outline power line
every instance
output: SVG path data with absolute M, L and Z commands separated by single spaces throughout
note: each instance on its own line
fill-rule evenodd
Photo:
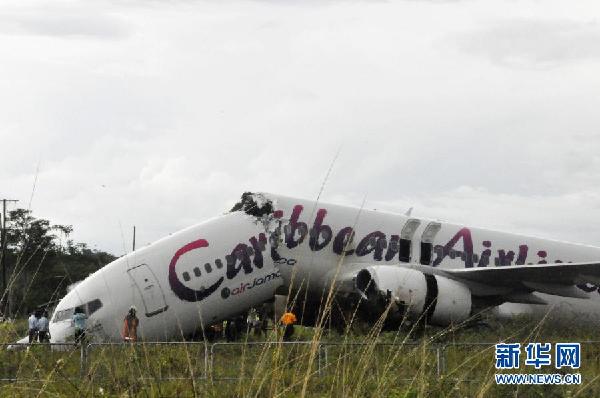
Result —
M 2 203 L 2 223 L 0 235 L 1 243 L 0 261 L 0 265 L 2 269 L 2 294 L 0 297 L 0 308 L 2 309 L 2 313 L 6 315 L 4 310 L 7 303 L 9 299 L 6 290 L 6 264 L 5 260 L 6 258 L 5 253 L 7 244 L 6 225 L 6 206 L 7 202 L 18 202 L 18 200 L 10 199 L 1 199 Z

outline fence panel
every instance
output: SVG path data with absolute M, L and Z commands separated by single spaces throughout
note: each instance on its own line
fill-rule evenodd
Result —
M 311 341 L 297 341 L 295 342 L 250 342 L 228 343 L 214 343 L 211 348 L 211 375 L 214 380 L 226 380 L 265 377 L 265 374 L 284 369 L 305 367 L 308 363 L 313 345 Z M 318 372 L 320 362 L 319 357 L 319 344 L 314 347 L 315 351 L 314 364 Z
M 113 343 L 93 343 L 81 349 L 71 344 L 0 344 L 0 381 L 53 380 L 85 378 L 94 382 L 130 382 L 136 380 L 202 379 L 210 376 L 217 380 L 232 380 L 263 377 L 274 372 L 289 373 L 289 369 L 305 370 L 312 352 L 314 359 L 312 368 L 315 375 L 323 377 L 361 378 L 365 383 L 392 380 L 399 383 L 414 380 L 432 380 L 440 376 L 455 383 L 467 383 L 474 384 L 490 381 L 495 373 L 495 343 L 453 343 L 442 345 L 415 343 L 332 343 L 322 342 L 315 345 L 310 341 L 290 342 L 243 342 L 206 344 L 202 342 L 150 342 L 133 344 Z M 586 380 L 592 380 L 600 371 L 600 341 L 581 342 L 581 367 L 577 372 Z M 554 366 L 538 370 L 524 366 L 525 350 L 522 344 L 520 372 L 539 373 L 555 373 Z
M 132 380 L 146 380 L 197 379 L 203 379 L 207 377 L 208 354 L 208 346 L 202 342 L 145 342 L 136 344 L 122 343 L 90 344 L 87 348 L 83 367 L 85 376 L 94 381 L 103 382 L 108 380 L 118 383 L 125 383 Z
M 74 378 L 79 377 L 80 361 L 80 349 L 72 344 L 52 344 L 48 343 L 38 344 L 22 344 L 15 343 L 11 344 L 0 344 L 0 381 L 37 380 L 45 380 L 51 377 L 55 379 Z
M 489 379 L 495 372 L 495 343 L 479 342 L 471 343 L 452 343 L 444 345 L 443 350 L 442 373 L 448 378 L 452 378 L 458 382 L 470 382 L 474 383 Z
M 324 375 L 334 375 L 338 377 L 359 377 L 367 383 L 372 382 L 395 380 L 399 384 L 426 376 L 437 377 L 441 371 L 440 362 L 440 349 L 436 346 L 413 343 L 323 343 L 324 359 Z

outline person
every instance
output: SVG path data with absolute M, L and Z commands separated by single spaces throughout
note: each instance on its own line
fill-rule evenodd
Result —
M 28 319 L 28 330 L 29 344 L 35 342 L 37 336 L 38 328 L 38 317 L 36 312 L 32 312 L 29 318 Z
M 44 311 L 41 317 L 39 318 L 38 323 L 38 338 L 40 343 L 50 342 L 49 324 L 48 315 L 47 311 Z
M 136 315 L 136 310 L 134 306 L 131 306 L 128 313 L 124 319 L 123 333 L 122 333 L 124 341 L 131 342 L 137 342 L 137 329 L 139 325 L 139 320 Z
M 294 325 L 297 321 L 297 319 L 295 315 L 291 312 L 287 312 L 282 315 L 282 316 L 280 320 L 281 323 L 284 327 L 285 328 L 283 337 L 283 341 L 290 341 L 294 333 Z
M 260 328 L 261 328 L 261 333 L 265 336 L 267 336 L 267 334 L 269 327 L 269 317 L 265 314 L 263 312 L 262 316 Z
M 219 339 L 223 337 L 223 323 L 222 321 L 212 325 L 211 328 L 213 332 L 213 338 L 218 339 Z
M 247 324 L 248 322 L 248 327 L 249 331 L 253 329 L 255 337 L 256 336 L 260 336 L 261 334 L 261 324 L 259 319 L 259 315 L 256 309 L 252 308 L 248 315 Z
M 87 316 L 81 307 L 75 307 L 74 314 L 72 318 L 72 322 L 75 328 L 75 344 L 77 345 L 81 343 L 85 340 L 85 334 L 86 322 Z
M 233 319 L 229 319 L 226 321 L 225 332 L 226 342 L 234 342 L 237 338 L 237 328 L 235 324 L 235 320 Z

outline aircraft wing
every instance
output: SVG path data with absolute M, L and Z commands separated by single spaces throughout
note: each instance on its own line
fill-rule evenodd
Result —
M 545 264 L 475 268 L 455 269 L 445 269 L 442 273 L 456 280 L 463 281 L 467 284 L 474 283 L 495 288 L 504 287 L 508 288 L 512 291 L 534 291 L 567 297 L 588 298 L 584 291 L 574 285 L 589 283 L 600 286 L 600 261 L 596 262 L 568 263 Z
M 552 284 L 571 285 L 586 283 L 600 284 L 600 261 L 596 262 L 574 263 L 543 264 L 512 266 L 506 266 L 444 270 L 444 272 L 457 278 L 494 285 L 512 285 L 523 282 L 548 283 Z

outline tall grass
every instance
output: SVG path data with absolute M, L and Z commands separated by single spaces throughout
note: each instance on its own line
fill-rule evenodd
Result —
M 413 338 L 408 328 L 393 332 L 382 332 L 377 323 L 368 333 L 358 333 L 351 327 L 342 335 L 324 328 L 315 341 L 315 329 L 297 327 L 297 343 L 288 344 L 281 341 L 281 334 L 274 330 L 262 340 L 251 334 L 235 345 L 217 344 L 213 346 L 212 362 L 205 363 L 205 350 L 212 347 L 201 342 L 162 345 L 152 344 L 94 346 L 89 350 L 84 368 L 80 370 L 80 349 L 57 352 L 37 344 L 29 350 L 0 352 L 0 377 L 18 379 L 0 384 L 0 396 L 128 396 L 289 397 L 304 396 L 333 397 L 531 397 L 600 397 L 600 344 L 588 344 L 584 341 L 600 340 L 595 327 L 573 327 L 523 318 L 505 322 L 490 320 L 488 326 L 460 330 L 428 328 L 417 338 Z M 493 343 L 501 341 L 528 342 L 582 341 L 582 365 L 578 372 L 582 374 L 583 384 L 574 386 L 497 386 L 494 381 L 495 367 Z M 0 325 L 0 343 L 14 341 L 15 335 L 24 335 L 25 323 Z M 522 366 L 519 372 L 534 373 L 535 369 Z M 557 373 L 555 368 L 539 370 L 544 373 Z

